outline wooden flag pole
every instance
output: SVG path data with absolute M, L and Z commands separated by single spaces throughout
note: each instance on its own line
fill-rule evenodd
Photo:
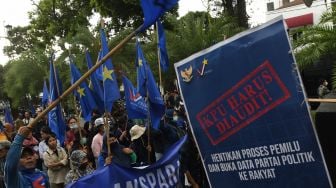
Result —
M 111 154 L 111 148 L 109 142 L 110 134 L 110 130 L 109 123 L 107 119 L 109 115 L 108 111 L 107 113 L 106 111 L 104 116 L 103 120 L 104 118 L 104 123 L 106 135 L 106 140 L 108 141 L 106 141 L 108 152 L 108 156 L 112 155 Z
M 32 121 L 29 123 L 28 127 L 32 128 L 33 127 L 34 127 L 39 120 L 43 117 L 58 104 L 59 104 L 61 100 L 68 96 L 74 90 L 88 77 L 97 69 L 109 58 L 118 50 L 120 49 L 129 41 L 136 35 L 142 26 L 140 26 L 126 37 L 106 55 L 97 63 L 90 69 L 79 79 L 73 84 L 60 96 L 55 100 L 44 110 Z
M 159 39 L 158 23 L 159 22 L 156 22 L 156 26 L 157 40 L 157 53 L 158 61 L 159 77 L 159 90 L 161 94 L 162 96 L 164 93 L 164 91 L 161 93 L 161 86 L 163 90 L 164 90 L 162 84 L 162 79 L 161 70 L 160 59 L 161 61 L 160 54 Z
M 329 99 L 323 98 L 325 99 L 315 98 L 308 98 L 308 102 L 319 102 L 332 103 L 336 103 L 336 99 Z

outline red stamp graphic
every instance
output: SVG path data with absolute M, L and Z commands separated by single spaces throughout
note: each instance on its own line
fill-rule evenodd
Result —
M 290 97 L 290 94 L 284 83 L 281 81 L 278 75 L 267 59 L 264 63 L 259 66 L 216 100 L 215 100 L 200 112 L 196 116 L 197 120 L 213 145 L 216 145 L 229 137 L 256 120 L 285 101 Z

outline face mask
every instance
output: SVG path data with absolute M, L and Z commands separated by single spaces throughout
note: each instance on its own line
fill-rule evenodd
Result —
M 81 146 L 82 145 L 86 145 L 87 141 L 87 138 L 86 137 L 82 137 L 80 141 Z
M 173 116 L 173 120 L 176 121 L 178 120 L 178 116 Z
M 78 128 L 78 125 L 77 124 L 74 124 L 70 125 L 71 130 L 72 129 L 74 129 Z

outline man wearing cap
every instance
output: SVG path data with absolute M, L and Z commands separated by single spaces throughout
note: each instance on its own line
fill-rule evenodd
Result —
M 98 158 L 102 150 L 103 141 L 104 129 L 104 122 L 103 118 L 97 118 L 94 123 L 95 127 L 96 130 L 97 128 L 97 133 L 93 138 L 91 146 L 92 151 L 95 158 L 96 166 L 98 169 Z
M 6 159 L 6 156 L 8 151 L 10 147 L 11 142 L 9 141 L 8 140 L 5 134 L 1 132 L 0 135 L 0 188 L 5 188 L 4 177 L 4 167 Z
M 5 167 L 5 183 L 7 187 L 12 188 L 49 188 L 49 181 L 47 175 L 41 171 L 35 168 L 37 161 L 38 157 L 35 153 L 31 148 L 22 148 L 22 144 L 24 140 L 28 135 L 32 131 L 27 127 L 25 126 L 20 128 L 12 143 L 7 155 Z M 21 151 L 21 155 L 17 155 L 20 153 Z

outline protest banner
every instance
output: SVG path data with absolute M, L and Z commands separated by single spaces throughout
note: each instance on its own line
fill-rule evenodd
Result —
M 180 183 L 180 170 L 179 151 L 182 146 L 187 139 L 187 136 L 185 136 L 170 147 L 161 159 L 154 164 L 143 168 L 126 168 L 114 163 L 99 170 L 96 170 L 93 174 L 86 176 L 82 178 L 76 182 L 67 186 L 67 188 L 75 188 L 98 187 L 130 188 L 141 187 L 161 188 L 166 187 L 166 188 L 175 187 Z
M 278 18 L 263 25 L 240 34 L 193 55 L 175 64 L 175 68 L 178 79 L 180 89 L 194 137 L 201 154 L 203 164 L 209 181 L 212 187 L 332 187 L 329 175 L 313 125 L 303 86 L 291 48 L 285 24 L 282 18 Z

